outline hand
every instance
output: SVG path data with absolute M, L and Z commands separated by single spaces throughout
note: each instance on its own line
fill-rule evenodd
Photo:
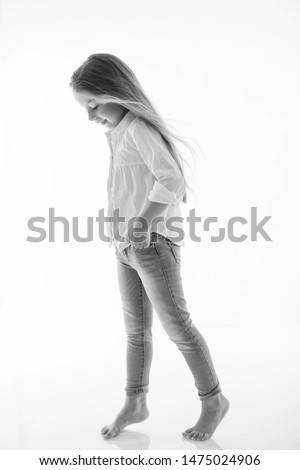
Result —
M 148 247 L 150 244 L 150 232 L 135 232 L 136 229 L 131 225 L 128 230 L 127 234 L 127 238 L 131 245 L 134 249 L 140 249 Z M 143 241 L 137 242 L 130 241 L 134 238 L 134 232 L 136 238 L 141 237 L 145 237 L 147 238 Z

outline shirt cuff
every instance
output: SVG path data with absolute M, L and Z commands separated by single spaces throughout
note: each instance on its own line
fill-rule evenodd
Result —
M 153 188 L 150 192 L 148 196 L 148 199 L 153 202 L 156 202 L 164 204 L 176 204 L 181 202 L 182 200 L 183 195 L 181 193 L 179 198 L 175 192 L 171 192 L 164 186 L 158 182 L 156 181 L 154 184 Z

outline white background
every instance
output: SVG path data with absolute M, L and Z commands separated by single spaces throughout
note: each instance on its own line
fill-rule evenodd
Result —
M 1 221 L 0 412 L 0 449 L 300 449 L 299 364 L 299 160 L 300 6 L 294 0 L 216 1 L 173 1 L 29 0 L 1 0 L 2 113 L 0 186 Z M 125 335 L 117 281 L 114 249 L 96 237 L 91 243 L 63 242 L 62 226 L 57 225 L 55 242 L 29 243 L 27 221 L 34 216 L 44 217 L 46 230 L 49 208 L 54 206 L 56 215 L 79 218 L 82 236 L 86 233 L 86 220 L 106 206 L 109 153 L 103 128 L 87 120 L 87 115 L 74 99 L 68 83 L 73 72 L 92 53 L 105 52 L 117 55 L 132 68 L 149 97 L 167 120 L 184 136 L 192 139 L 199 145 L 196 167 L 188 175 L 196 193 L 182 208 L 185 217 L 193 207 L 201 218 L 216 216 L 223 227 L 232 216 L 246 217 L 249 224 L 236 226 L 236 235 L 247 233 L 248 239 L 240 244 L 228 240 L 212 244 L 208 234 L 198 225 L 197 234 L 202 236 L 201 244 L 186 238 L 186 246 L 181 250 L 183 283 L 190 315 L 207 341 L 225 396 L 231 401 L 230 411 L 209 442 L 199 443 L 183 440 L 180 432 L 196 423 L 201 409 L 192 376 L 178 350 L 163 331 L 158 319 L 154 318 L 154 352 L 149 396 L 150 418 L 109 441 L 103 441 L 99 429 L 111 422 L 123 404 L 125 380 Z M 250 208 L 257 207 L 259 220 L 268 215 L 273 218 L 264 226 L 272 241 L 250 239 Z

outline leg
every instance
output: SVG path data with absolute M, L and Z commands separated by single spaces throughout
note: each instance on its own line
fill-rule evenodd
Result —
M 204 440 L 210 437 L 227 411 L 230 403 L 223 395 L 213 364 L 208 347 L 203 337 L 193 323 L 187 308 L 183 290 L 180 268 L 180 246 L 174 244 L 160 235 L 157 242 L 144 249 L 130 251 L 132 265 L 135 266 L 151 302 L 160 319 L 163 326 L 170 338 L 177 346 L 183 355 L 194 377 L 194 381 L 197 388 L 199 397 L 202 403 L 202 414 L 196 425 L 184 434 L 191 438 L 190 433 L 197 434 L 196 439 Z
M 149 413 L 146 403 L 146 395 L 148 391 L 150 369 L 152 358 L 152 330 L 153 308 L 136 271 L 128 263 L 125 255 L 116 251 L 118 280 L 122 302 L 122 306 L 127 339 L 127 344 L 126 365 L 127 369 L 126 396 L 125 403 L 122 409 L 112 424 L 103 428 L 102 433 L 106 439 L 116 436 L 128 425 L 142 421 L 148 417 Z
M 123 314 L 124 321 L 127 338 L 127 349 L 126 360 L 127 372 L 126 395 L 130 396 L 148 392 L 149 388 L 149 376 L 153 353 L 152 342 L 152 332 L 153 308 L 138 274 L 130 265 L 120 258 L 117 265 L 119 289 L 121 294 Z

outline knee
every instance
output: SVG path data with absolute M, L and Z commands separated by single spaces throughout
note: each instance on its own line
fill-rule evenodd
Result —
M 142 345 L 146 342 L 152 342 L 152 332 L 151 328 L 146 328 L 148 329 L 142 330 L 126 331 L 127 339 L 128 342 L 137 346 L 141 346 Z
M 196 334 L 194 325 L 190 319 L 177 325 L 171 327 L 166 330 L 168 335 L 172 342 L 176 344 L 179 349 L 194 349 L 197 344 Z

